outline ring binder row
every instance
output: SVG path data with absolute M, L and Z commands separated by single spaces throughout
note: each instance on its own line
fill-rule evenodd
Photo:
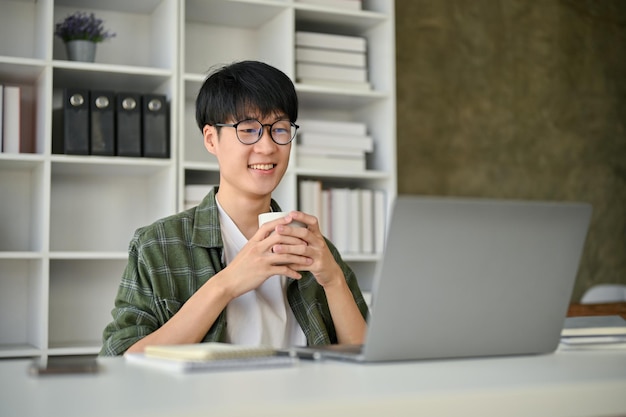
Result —
M 68 88 L 64 90 L 62 114 L 58 116 L 63 127 L 61 138 L 53 143 L 53 152 L 65 154 L 111 156 L 169 158 L 170 153 L 169 134 L 169 114 L 166 96 L 159 94 L 146 94 Z

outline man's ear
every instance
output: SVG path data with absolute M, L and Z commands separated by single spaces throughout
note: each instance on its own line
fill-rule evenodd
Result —
M 215 155 L 216 151 L 215 146 L 218 139 L 216 127 L 206 124 L 203 128 L 203 139 L 205 148 L 211 153 Z

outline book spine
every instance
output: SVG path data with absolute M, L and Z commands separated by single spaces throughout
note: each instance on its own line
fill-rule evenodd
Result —
M 346 188 L 331 188 L 331 212 L 332 220 L 331 224 L 332 230 L 331 236 L 334 244 L 340 253 L 346 253 L 349 249 L 349 240 L 350 232 L 349 228 L 350 224 L 349 217 L 349 194 L 350 190 Z
M 0 83 L 0 153 L 4 152 L 4 148 L 3 131 L 4 130 L 3 126 L 4 112 L 3 108 L 4 100 L 4 85 Z
M 341 67 L 306 63 L 296 63 L 296 79 L 303 77 L 314 79 L 340 81 L 368 82 L 367 69 L 357 68 Z
M 370 254 L 374 252 L 374 232 L 373 209 L 373 197 L 372 190 L 368 189 L 360 189 L 360 200 L 361 215 L 360 217 L 361 223 L 360 227 L 362 232 L 362 240 L 361 238 L 362 246 L 362 253 Z
M 297 62 L 332 65 L 360 68 L 367 68 L 366 56 L 365 53 L 359 52 L 337 51 L 303 47 L 296 47 L 295 53 Z
M 317 146 L 301 145 L 296 146 L 296 157 L 301 156 L 318 156 L 334 158 L 334 157 L 355 158 L 361 158 L 365 156 L 365 152 L 361 150 L 357 149 Z
M 302 119 L 298 121 L 302 133 L 298 133 L 298 137 L 305 132 L 325 133 L 339 135 L 367 136 L 367 127 L 365 123 L 342 121 L 321 120 L 313 119 Z
M 348 253 L 358 254 L 362 252 L 362 248 L 361 244 L 362 240 L 361 217 L 362 210 L 361 205 L 361 189 L 351 189 L 349 192 L 349 213 L 348 217 L 349 223 L 349 236 Z
M 374 148 L 374 142 L 372 137 L 366 136 L 342 135 L 313 133 L 309 132 L 302 132 L 298 138 L 298 146 L 306 145 L 315 146 L 321 146 L 335 148 L 357 149 L 366 152 L 372 152 Z
M 2 145 L 3 152 L 8 153 L 19 153 L 22 151 L 21 146 L 21 134 L 20 130 L 21 116 L 21 89 L 17 86 L 6 86 L 5 84 L 3 95 L 3 109 L 2 116 L 3 120 Z
M 313 169 L 323 171 L 361 172 L 366 170 L 366 160 L 365 155 L 359 158 L 349 157 L 345 157 L 317 156 L 297 155 L 297 164 L 300 168 L 309 169 Z
M 366 38 L 361 37 L 312 32 L 301 31 L 297 31 L 295 35 L 295 45 L 298 46 L 322 48 L 333 50 L 340 50 L 356 52 L 366 52 L 367 46 Z
M 322 189 L 321 194 L 321 217 L 320 221 L 322 234 L 326 237 L 330 239 L 332 232 L 332 227 L 331 204 L 331 199 L 330 190 L 326 189 Z
M 374 198 L 374 236 L 375 248 L 374 246 L 375 253 L 382 254 L 384 251 L 386 235 L 386 222 L 385 215 L 386 211 L 385 206 L 385 192 L 382 190 L 373 190 Z
M 322 6 L 332 7 L 340 9 L 351 10 L 361 10 L 362 8 L 361 0 L 295 0 L 302 3 L 314 4 Z

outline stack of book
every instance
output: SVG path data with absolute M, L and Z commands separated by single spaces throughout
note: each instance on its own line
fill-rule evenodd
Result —
M 329 7 L 347 10 L 362 10 L 362 0 L 296 0 L 297 2 L 312 4 L 320 6 Z
M 296 81 L 301 83 L 338 88 L 347 88 L 363 90 L 370 90 L 371 86 L 369 82 L 367 67 L 367 40 L 362 37 L 311 32 L 297 31 L 295 39 Z
M 298 167 L 308 169 L 359 172 L 366 170 L 366 155 L 374 150 L 374 143 L 373 138 L 367 135 L 367 126 L 363 123 L 305 119 L 298 122 L 300 129 L 297 136 L 295 154 Z
M 618 315 L 608 315 L 606 316 L 588 316 L 566 317 L 563 329 L 561 333 L 561 349 L 626 349 L 626 320 Z
M 355 255 L 380 253 L 384 251 L 385 229 L 385 191 L 380 190 L 338 187 L 323 188 L 321 181 L 317 180 L 301 180 L 299 184 L 300 210 L 317 217 L 323 235 L 332 241 L 338 250 L 343 254 L 351 254 Z

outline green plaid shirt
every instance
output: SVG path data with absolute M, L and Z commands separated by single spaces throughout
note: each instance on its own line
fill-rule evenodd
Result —
M 103 331 L 103 345 L 100 356 L 121 355 L 132 345 L 143 337 L 155 331 L 168 321 L 200 287 L 223 268 L 222 257 L 223 245 L 215 194 L 218 189 L 213 189 L 198 206 L 155 222 L 136 231 L 129 245 L 129 257 L 117 294 L 112 312 L 113 320 Z M 299 280 L 288 279 L 287 298 L 297 320 L 306 335 L 308 345 L 315 345 L 337 343 L 337 338 L 324 291 L 310 272 L 303 272 L 303 277 Z M 342 259 L 334 246 L 327 242 L 331 251 L 341 268 L 363 317 L 367 317 L 368 311 L 354 273 Z M 202 341 L 226 341 L 226 314 L 223 310 Z M 273 212 L 282 210 L 273 199 L 271 204 Z

